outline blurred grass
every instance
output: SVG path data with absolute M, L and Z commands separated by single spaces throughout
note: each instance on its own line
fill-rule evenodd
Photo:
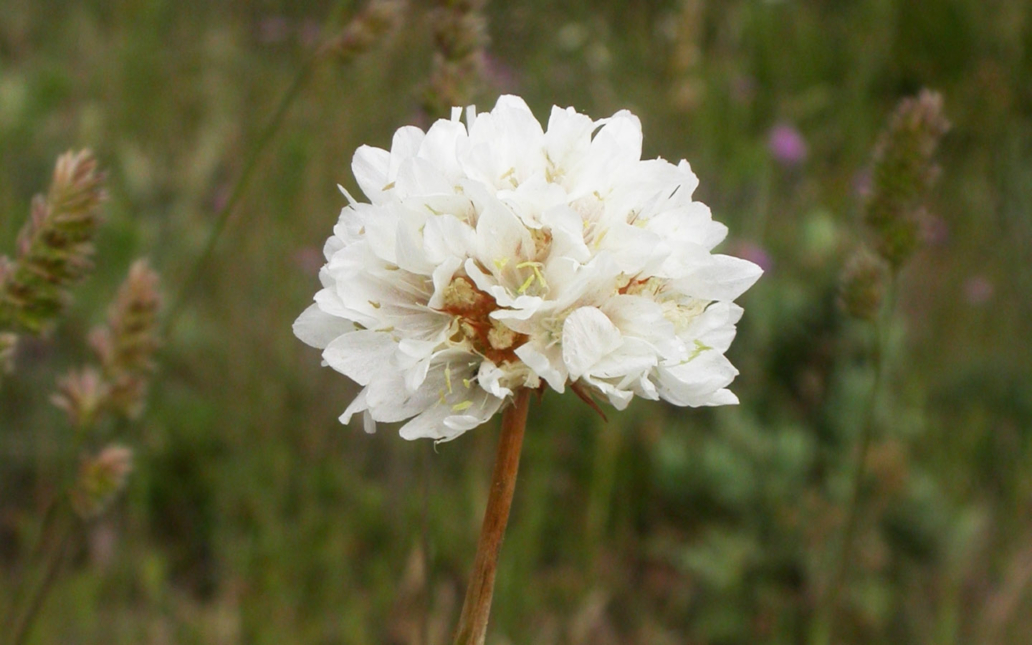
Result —
M 732 230 L 727 253 L 764 253 L 772 266 L 742 302 L 747 312 L 729 357 L 741 371 L 736 409 L 684 410 L 646 402 L 612 416 L 607 426 L 577 402 L 550 394 L 533 409 L 493 613 L 492 643 L 792 643 L 804 641 L 845 513 L 851 450 L 870 374 L 865 363 L 866 330 L 842 319 L 834 304 L 841 259 L 857 238 L 858 191 L 874 140 L 896 100 L 925 86 L 941 90 L 954 128 L 944 143 L 930 242 L 904 273 L 889 372 L 851 584 L 844 597 L 844 642 L 1025 643 L 1032 630 L 1032 327 L 1032 6 L 1004 0 L 698 1 L 640 3 L 529 0 L 488 6 L 492 41 L 483 109 L 502 91 L 522 94 L 542 119 L 552 104 L 570 105 L 599 118 L 627 106 L 643 119 L 646 157 L 687 158 L 701 178 L 700 196 Z M 290 324 L 314 294 L 321 245 L 343 203 L 335 184 L 356 190 L 348 164 L 358 144 L 388 145 L 394 128 L 419 120 L 416 94 L 430 67 L 426 11 L 415 3 L 401 32 L 352 66 L 323 65 L 291 109 L 166 346 L 147 415 L 129 440 L 138 450 L 137 470 L 119 510 L 97 525 L 38 623 L 37 643 L 418 643 L 425 615 L 434 644 L 448 642 L 480 526 L 496 429 L 491 425 L 440 447 L 403 442 L 388 428 L 371 437 L 335 421 L 354 391 L 290 334 Z M 46 402 L 55 376 L 86 352 L 79 344 L 133 256 L 148 255 L 173 290 L 186 278 L 254 140 L 314 44 L 330 3 L 5 0 L 0 23 L 0 249 L 8 249 L 59 151 L 91 146 L 111 173 L 109 202 L 96 275 L 78 290 L 74 311 L 51 339 L 29 344 L 0 394 L 0 605 L 37 530 L 38 514 L 76 458 L 57 411 Z M 801 166 L 781 166 L 768 151 L 767 133 L 779 122 L 798 128 L 810 150 Z M 423 598 L 422 544 L 429 545 L 431 599 Z

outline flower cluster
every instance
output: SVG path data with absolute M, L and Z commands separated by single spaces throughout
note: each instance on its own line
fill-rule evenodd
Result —
M 84 277 L 90 269 L 94 251 L 93 240 L 100 221 L 100 205 L 105 198 L 103 173 L 99 171 L 96 159 L 90 151 L 85 150 L 75 153 L 69 152 L 59 158 L 47 196 L 38 195 L 33 201 L 31 216 L 19 234 L 17 253 L 13 261 L 0 255 L 0 330 L 39 333 L 51 325 L 68 300 L 67 287 Z
M 926 206 L 931 189 L 939 173 L 934 157 L 940 141 L 951 127 L 943 112 L 943 100 L 941 94 L 925 89 L 915 97 L 901 101 L 877 143 L 874 153 L 871 186 L 864 202 L 864 223 L 877 255 L 862 248 L 858 249 L 844 267 L 840 284 L 840 303 L 850 316 L 874 322 L 882 308 L 882 301 L 899 271 L 918 249 L 921 238 L 922 221 L 929 222 Z
M 639 119 L 625 110 L 601 121 L 557 106 L 544 129 L 521 99 L 504 95 L 489 114 L 467 108 L 465 126 L 458 109 L 426 131 L 407 126 L 396 131 L 390 151 L 364 146 L 356 151 L 352 169 L 370 204 L 351 197 L 324 249 L 327 262 L 320 274 L 323 288 L 293 326 L 297 337 L 322 350 L 325 363 L 365 387 L 340 418 L 346 424 L 355 413 L 364 412 L 368 431 L 378 422 L 408 421 L 401 429 L 402 437 L 449 440 L 489 420 L 518 388 L 573 389 L 584 398 L 598 394 L 621 410 L 637 395 L 686 407 L 737 403 L 727 387 L 738 372 L 724 356 L 743 310 L 732 301 L 755 282 L 762 270 L 751 262 L 710 252 L 726 236 L 726 227 L 712 220 L 709 208 L 691 198 L 698 181 L 686 161 L 641 160 L 642 133 Z
M 161 305 L 160 278 L 145 259 L 135 261 L 109 310 L 107 324 L 94 329 L 90 336 L 90 342 L 102 366 L 102 373 L 109 386 L 108 403 L 112 409 L 127 417 L 138 416 L 143 406 L 150 378 L 155 371 L 154 356 L 159 346 L 159 325 L 158 316 Z
M 103 513 L 111 504 L 126 485 L 128 477 L 132 470 L 133 453 L 131 449 L 113 443 L 101 450 L 97 455 L 83 458 L 76 483 L 70 491 L 72 506 L 76 513 L 84 519 L 92 519 Z
M 882 134 L 875 150 L 872 174 L 872 189 L 866 200 L 864 217 L 873 234 L 878 253 L 897 271 L 913 254 L 919 245 L 920 239 L 921 220 L 926 218 L 925 205 L 929 192 L 939 173 L 934 157 L 940 141 L 949 129 L 950 125 L 943 112 L 943 99 L 940 93 L 923 89 L 918 96 L 901 101 L 887 128 Z
M 487 0 L 438 0 L 431 14 L 435 45 L 432 70 L 428 85 L 423 91 L 422 104 L 425 113 L 433 117 L 447 114 L 449 106 L 466 102 L 475 94 L 482 79 L 485 63 L 484 49 L 488 38 L 486 20 L 482 13 Z
M 347 61 L 370 50 L 378 40 L 394 29 L 400 21 L 404 10 L 404 3 L 398 0 L 374 0 L 367 5 L 364 10 L 353 18 L 339 35 L 324 45 L 321 51 L 322 55 L 332 55 L 341 61 Z
M 107 323 L 94 329 L 90 335 L 90 342 L 100 366 L 72 370 L 58 381 L 58 391 L 52 396 L 52 402 L 66 413 L 72 426 L 79 430 L 91 429 L 104 413 L 112 412 L 127 418 L 135 418 L 143 409 L 150 380 L 155 371 L 154 356 L 159 346 L 158 316 L 161 303 L 158 274 L 142 258 L 134 263 L 120 288 L 116 299 L 109 308 Z

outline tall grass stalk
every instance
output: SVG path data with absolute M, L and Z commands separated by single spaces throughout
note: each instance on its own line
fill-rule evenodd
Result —
M 46 553 L 42 563 L 42 572 L 38 583 L 25 597 L 24 609 L 19 612 L 17 601 L 11 607 L 7 624 L 9 631 L 9 645 L 24 645 L 31 634 L 31 630 L 51 591 L 59 576 L 72 540 L 77 531 L 79 520 L 72 512 L 69 503 L 60 503 L 53 506 L 53 514 L 48 512 L 48 519 L 53 517 L 53 521 L 47 522 L 45 533 L 40 535 L 39 552 L 44 551 L 42 545 L 48 541 L 53 542 L 53 547 Z M 32 572 L 26 576 L 22 591 L 24 591 Z M 55 534 L 51 540 L 47 540 L 49 532 Z M 18 593 L 15 598 L 20 597 L 24 594 Z
M 247 154 L 243 167 L 226 201 L 214 215 L 212 227 L 200 252 L 188 271 L 181 287 L 167 313 L 165 321 L 165 334 L 170 335 L 187 299 L 199 281 L 232 215 L 248 188 L 262 156 L 283 125 L 285 117 L 308 83 L 319 64 L 334 57 L 345 64 L 368 50 L 378 39 L 397 24 L 401 14 L 401 3 L 396 0 L 374 0 L 341 31 L 334 27 L 343 13 L 352 3 L 348 0 L 341 0 L 334 6 L 323 30 L 322 44 L 307 58 L 290 84 Z M 329 36 L 338 31 L 339 36 Z
M 815 625 L 814 645 L 825 645 L 834 642 L 839 601 L 847 581 L 863 505 L 863 486 L 867 471 L 867 462 L 877 423 L 877 412 L 879 404 L 879 395 L 885 380 L 888 346 L 888 334 L 894 310 L 896 287 L 898 280 L 897 271 L 893 270 L 888 276 L 886 288 L 886 303 L 873 322 L 873 340 L 870 354 L 873 377 L 866 404 L 853 466 L 846 520 L 832 574 Z
M 926 201 L 931 188 L 940 172 L 933 160 L 939 141 L 951 126 L 943 115 L 943 96 L 924 89 L 915 97 L 901 101 L 875 146 L 872 171 L 872 188 L 864 203 L 864 223 L 878 253 L 891 269 L 885 279 L 875 263 L 860 253 L 847 268 L 843 282 L 843 303 L 847 312 L 858 318 L 873 321 L 875 335 L 871 359 L 874 376 L 862 423 L 844 529 L 833 571 L 813 628 L 813 643 L 824 645 L 835 640 L 839 600 L 847 580 L 863 504 L 863 488 L 868 454 L 875 429 L 878 398 L 886 368 L 887 336 L 894 309 L 899 272 L 920 246 L 920 221 L 926 214 Z

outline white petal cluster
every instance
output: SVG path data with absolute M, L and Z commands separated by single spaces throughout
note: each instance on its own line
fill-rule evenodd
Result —
M 726 388 L 738 372 L 724 356 L 743 310 L 732 302 L 759 278 L 760 267 L 743 260 L 710 252 L 728 232 L 692 194 L 698 183 L 687 161 L 641 160 L 642 131 L 639 119 L 625 110 L 601 121 L 555 106 L 544 129 L 521 98 L 504 95 L 489 113 L 455 110 L 452 120 L 439 120 L 426 131 L 406 126 L 395 133 L 390 151 L 363 145 L 354 155 L 353 172 L 370 204 L 349 199 L 326 245 L 321 290 L 293 327 L 302 341 L 323 350 L 324 362 L 364 387 L 340 419 L 346 424 L 355 413 L 364 412 L 368 431 L 378 422 L 408 421 L 401 429 L 402 437 L 449 440 L 489 420 L 518 388 L 576 389 L 580 395 L 600 395 L 621 410 L 636 396 L 688 406 L 733 404 L 738 399 Z

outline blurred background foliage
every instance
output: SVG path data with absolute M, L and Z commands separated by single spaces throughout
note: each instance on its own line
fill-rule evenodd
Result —
M 503 92 L 520 93 L 542 119 L 553 103 L 600 117 L 628 107 L 643 119 L 646 157 L 687 158 L 701 178 L 699 196 L 733 232 L 722 250 L 760 262 L 768 273 L 741 301 L 747 312 L 729 356 L 738 369 L 739 407 L 696 411 L 641 401 L 604 423 L 578 401 L 550 394 L 534 406 L 495 598 L 490 644 L 806 643 L 843 527 L 862 409 L 871 384 L 869 327 L 847 319 L 836 306 L 838 278 L 847 251 L 854 247 L 872 147 L 897 100 L 927 86 L 942 91 L 953 128 L 944 141 L 924 247 L 903 271 L 848 584 L 841 598 L 841 643 L 1027 643 L 1032 633 L 1032 40 L 1032 4 L 1011 0 L 666 0 L 655 3 L 522 0 L 487 4 L 489 46 L 481 109 Z M 349 160 L 358 144 L 388 146 L 394 128 L 421 121 L 419 91 L 429 74 L 433 44 L 425 5 L 413 1 L 399 30 L 354 63 L 318 65 L 256 167 L 255 177 L 166 337 L 147 413 L 125 439 L 137 454 L 125 499 L 93 525 L 45 607 L 33 638 L 36 643 L 445 643 L 454 625 L 484 506 L 497 423 L 443 445 L 404 442 L 388 427 L 372 437 L 335 421 L 355 391 L 289 332 L 316 289 L 321 247 L 343 202 L 336 183 L 355 191 Z M 0 604 L 8 603 L 21 560 L 76 454 L 60 412 L 47 402 L 56 377 L 87 355 L 81 342 L 135 256 L 149 256 L 171 295 L 186 281 L 257 137 L 339 8 L 318 1 L 4 0 L 0 16 L 0 248 L 8 252 L 58 152 L 90 146 L 109 173 L 108 220 L 100 234 L 96 273 L 77 289 L 74 309 L 52 336 L 21 346 L 17 374 L 0 389 Z M 344 2 L 345 19 L 361 6 Z

